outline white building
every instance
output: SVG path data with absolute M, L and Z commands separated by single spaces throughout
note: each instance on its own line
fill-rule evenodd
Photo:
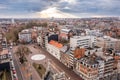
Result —
M 73 34 L 73 33 L 71 29 L 61 29 L 60 32 L 59 38 L 63 39 L 68 40 L 68 38 L 71 37 L 69 36 Z
M 114 56 L 112 56 L 108 53 L 101 52 L 97 52 L 96 55 L 97 56 L 102 58 L 104 62 L 101 62 L 98 64 L 102 65 L 100 69 L 102 69 L 103 70 L 101 75 L 100 78 L 101 78 L 103 73 L 104 73 L 104 77 L 106 77 L 110 75 L 114 74 L 114 70 L 115 72 L 114 67 L 115 59 L 112 57 Z M 98 61 L 99 61 L 99 60 L 98 59 Z
M 89 47 L 93 47 L 96 43 L 96 37 L 92 36 L 74 36 L 70 38 L 70 46 L 71 50 L 75 50 L 76 47 L 86 48 Z
M 102 36 L 104 34 L 100 33 L 100 30 L 95 30 L 85 29 L 86 35 L 90 35 L 97 36 Z
M 42 45 L 43 41 L 42 36 L 38 36 L 37 39 L 37 43 L 38 45 Z
M 32 41 L 32 38 L 30 30 L 26 29 L 24 30 L 22 30 L 18 35 L 20 43 L 21 42 L 28 42 Z
M 56 41 L 51 40 L 47 45 L 46 43 L 46 48 L 48 52 L 59 60 L 60 60 L 61 56 L 60 49 L 64 46 L 60 43 L 59 43 Z
M 119 50 L 120 46 L 120 40 L 118 39 L 113 38 L 108 36 L 103 36 L 105 37 L 101 37 L 97 38 L 97 40 L 96 45 L 100 47 L 107 48 L 112 48 L 116 50 Z

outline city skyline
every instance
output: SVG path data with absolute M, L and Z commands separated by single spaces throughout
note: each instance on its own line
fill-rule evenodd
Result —
M 5 0 L 0 2 L 0 18 L 49 18 L 53 17 L 58 18 L 77 18 L 94 17 L 111 17 L 109 16 L 115 17 L 119 17 L 120 9 L 119 3 L 120 1 L 118 0 Z

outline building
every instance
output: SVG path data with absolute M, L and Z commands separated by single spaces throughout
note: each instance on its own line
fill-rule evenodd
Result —
M 44 45 L 43 44 L 43 37 L 42 36 L 38 36 L 37 39 L 37 44 L 40 46 Z
M 84 80 L 97 80 L 104 79 L 104 78 L 112 75 L 116 72 L 115 65 L 115 60 L 113 56 L 108 53 L 101 52 L 97 52 L 92 54 L 91 54 L 87 56 L 85 56 L 77 60 L 76 67 L 76 73 L 80 75 Z M 118 64 L 117 67 L 119 67 Z
M 8 55 L 8 51 L 9 50 L 5 49 L 1 51 L 0 54 L 0 63 L 5 63 L 10 61 L 9 54 Z
M 62 44 L 57 42 L 58 41 L 51 40 L 47 45 L 46 43 L 46 48 L 49 53 L 59 60 L 60 60 L 61 56 L 60 49 L 64 46 Z
M 84 57 L 77 61 L 76 68 L 76 70 L 79 74 L 84 80 L 98 80 L 99 78 L 98 77 L 99 73 L 98 75 L 99 71 L 98 68 L 99 64 L 96 60 L 95 62 L 94 56 L 90 56 L 88 57 Z
M 2 51 L 2 50 L 7 48 L 8 45 L 7 44 L 6 36 L 5 38 L 4 35 L 2 31 L 0 31 L 0 51 Z
M 73 52 L 74 58 L 75 58 L 79 59 L 85 55 L 85 48 L 76 48 Z
M 71 55 L 70 51 L 69 46 L 63 46 L 63 48 L 61 48 L 61 60 L 60 60 L 63 64 L 69 68 L 71 68 L 73 65 L 73 57 L 71 57 Z
M 74 36 L 70 38 L 70 48 L 71 50 L 75 50 L 76 47 L 85 48 L 94 46 L 96 43 L 96 37 L 92 36 Z
M 35 30 L 31 32 L 32 43 L 33 42 L 37 42 L 37 38 L 38 34 L 37 30 Z
M 100 47 L 96 46 L 92 47 L 85 48 L 85 55 L 87 55 L 87 56 L 92 54 L 96 52 L 102 52 L 104 50 Z
M 4 33 L 0 32 L 0 42 L 3 38 L 3 34 Z
M 4 77 L 6 77 L 6 80 L 18 80 L 18 79 L 15 68 L 12 58 L 12 56 L 8 50 L 6 49 L 5 49 L 1 51 L 0 54 L 0 69 L 1 75 L 4 75 Z M 3 74 L 7 74 L 5 75 Z M 1 77 L 2 77 L 2 76 L 1 76 Z
M 113 38 L 108 36 L 103 36 L 105 37 L 101 37 L 97 38 L 97 40 L 96 45 L 103 48 L 111 48 L 115 50 L 119 50 L 120 48 L 120 40 L 118 39 Z
M 67 40 L 70 39 L 71 35 L 72 37 L 74 33 L 73 32 L 71 29 L 61 29 L 60 32 L 59 39 Z
M 46 44 L 47 42 L 48 44 L 48 32 L 45 31 L 47 30 L 43 30 L 39 32 L 37 38 L 37 44 L 40 46 L 45 48 Z
M 4 37 L 1 42 L 0 45 L 1 45 L 1 49 L 0 50 L 5 49 L 6 49 L 8 45 L 7 46 L 7 41 L 5 37 Z
M 120 73 L 120 52 L 115 52 L 114 58 L 115 60 L 115 68 L 117 69 L 117 73 Z
M 99 32 L 101 31 L 99 30 L 95 30 L 85 29 L 86 35 L 97 36 L 97 37 L 102 36 L 103 36 L 103 34 Z
M 28 43 L 32 41 L 31 31 L 28 29 L 24 29 L 26 30 L 23 30 L 18 34 L 19 40 L 21 43 Z
M 84 48 L 93 47 L 94 46 L 96 42 L 96 38 L 93 36 L 74 36 L 70 38 L 70 52 L 69 57 L 70 61 L 69 59 L 70 63 L 69 65 L 73 70 L 75 67 L 75 66 L 77 59 L 78 59 L 84 56 L 85 54 L 86 49 Z
M 110 53 L 98 52 L 97 51 L 96 55 L 102 58 L 104 62 L 104 77 L 110 76 L 110 75 L 114 74 L 114 70 L 115 72 L 114 67 L 115 59 L 114 58 L 111 54 L 110 56 Z
M 60 60 L 65 66 L 70 67 L 70 57 L 68 52 L 61 52 L 61 60 Z

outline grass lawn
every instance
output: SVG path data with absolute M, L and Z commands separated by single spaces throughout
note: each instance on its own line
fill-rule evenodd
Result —
M 46 71 L 46 68 L 41 64 L 34 63 L 32 64 L 38 73 L 41 78 L 43 77 Z

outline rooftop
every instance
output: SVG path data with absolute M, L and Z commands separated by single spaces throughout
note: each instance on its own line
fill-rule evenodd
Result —
M 86 39 L 87 38 L 94 37 L 92 36 L 74 36 L 70 38 L 78 39 L 85 38 Z
M 91 65 L 97 64 L 99 63 L 95 60 L 96 56 L 95 58 L 91 56 L 86 56 L 80 59 L 82 60 L 79 61 L 86 63 L 86 64 Z
M 61 31 L 69 32 L 71 29 L 61 29 Z
M 58 36 L 66 37 L 67 35 L 64 33 L 62 33 Z
M 48 43 L 58 48 L 62 48 L 64 46 L 62 44 L 56 41 L 52 40 Z
M 1 51 L 0 54 L 1 55 L 8 54 L 8 50 L 6 49 L 5 49 Z
M 21 31 L 20 34 L 31 33 L 32 30 L 30 29 L 25 29 Z
M 104 60 L 107 61 L 111 59 L 112 59 L 114 58 L 110 55 L 108 54 L 110 53 L 99 52 L 94 53 L 99 57 L 100 57 Z
M 68 50 L 68 46 L 64 46 L 60 49 L 62 52 L 66 52 Z
M 89 47 L 85 49 L 92 50 L 95 48 Z
M 104 37 L 99 37 L 98 39 L 106 41 L 118 41 L 118 39 L 110 37 L 111 36 L 102 36 Z

